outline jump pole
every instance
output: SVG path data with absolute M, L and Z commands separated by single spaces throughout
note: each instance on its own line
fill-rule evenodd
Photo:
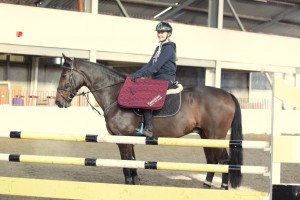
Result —
M 108 135 L 102 136 L 95 134 L 74 134 L 52 133 L 40 133 L 25 131 L 11 131 L 7 133 L 0 133 L 0 137 L 5 138 L 29 139 L 44 140 L 68 141 L 77 142 L 89 142 L 108 143 L 131 144 L 155 145 L 164 146 L 180 146 L 199 147 L 222 148 L 238 148 L 259 149 L 263 149 L 267 150 L 270 146 L 268 141 L 253 141 L 231 140 L 225 140 L 203 139 L 179 138 L 154 138 L 135 136 L 112 136 Z
M 0 161 L 33 163 L 52 164 L 74 165 L 85 166 L 111 167 L 130 168 L 142 169 L 163 170 L 187 171 L 202 172 L 208 172 L 229 173 L 232 171 L 241 171 L 241 173 L 254 174 L 259 174 L 268 175 L 268 168 L 264 166 L 225 165 L 211 164 L 180 163 L 172 162 L 141 161 L 131 160 L 122 160 L 106 159 L 86 158 L 68 157 L 46 156 L 28 155 L 10 154 L 0 153 Z
M 169 187 L 153 186 L 149 186 L 114 184 L 95 183 L 54 180 L 31 179 L 23 178 L 0 177 L 0 194 L 10 195 L 38 197 L 64 199 L 73 199 L 96 200 L 140 200 L 138 199 L 149 200 L 157 199 L 172 200 L 178 199 L 185 200 L 197 200 L 201 199 L 210 200 L 230 200 L 234 199 L 251 200 L 261 200 L 267 197 L 267 193 L 249 191 L 225 190 L 188 188 Z

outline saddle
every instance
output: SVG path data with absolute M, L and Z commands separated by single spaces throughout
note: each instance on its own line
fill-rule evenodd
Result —
M 181 92 L 183 89 L 182 85 L 177 82 L 174 83 L 174 88 L 167 90 L 169 82 L 164 80 L 146 79 L 137 79 L 135 83 L 131 81 L 131 77 L 127 77 L 118 97 L 118 103 L 121 107 L 128 108 L 132 108 L 135 114 L 142 117 L 142 109 L 149 109 L 153 110 L 153 117 L 169 117 L 175 115 L 179 110 L 181 103 Z
M 177 114 L 181 106 L 181 92 L 183 89 L 182 85 L 180 84 L 178 84 L 178 88 L 174 89 L 171 89 L 167 90 L 167 93 L 165 102 L 163 106 L 160 110 L 154 110 L 153 113 L 153 117 L 169 117 L 173 116 Z M 143 111 L 140 109 L 133 109 L 134 113 L 139 116 L 141 116 L 143 115 Z
M 132 82 L 130 77 L 127 77 L 118 97 L 118 104 L 125 108 L 138 108 L 154 110 L 158 110 L 162 108 L 164 104 L 169 83 L 170 82 L 165 80 L 145 79 L 140 78 L 135 81 L 137 82 Z

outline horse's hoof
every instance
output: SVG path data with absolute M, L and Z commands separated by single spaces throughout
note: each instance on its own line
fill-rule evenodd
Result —
M 137 177 L 133 177 L 132 182 L 133 185 L 140 185 L 140 181 L 139 177 L 135 176 Z
M 128 185 L 132 185 L 132 180 L 130 179 L 125 179 L 125 184 Z
M 202 188 L 206 189 L 210 189 L 211 187 L 212 186 L 206 183 L 203 183 L 203 184 Z
M 222 185 L 220 189 L 223 190 L 228 190 L 228 186 L 226 186 Z

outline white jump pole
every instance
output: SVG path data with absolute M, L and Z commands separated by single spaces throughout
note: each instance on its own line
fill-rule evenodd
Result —
M 130 144 L 155 145 L 166 146 L 179 146 L 200 147 L 223 148 L 237 148 L 260 149 L 269 149 L 269 141 L 244 141 L 221 140 L 207 139 L 175 138 L 154 138 L 135 136 L 112 136 L 108 135 L 102 136 L 95 134 L 74 134 L 52 133 L 40 133 L 24 131 L 11 131 L 6 133 L 0 133 L 0 137 L 5 138 L 29 139 L 44 140 L 68 141 L 79 142 L 92 142 L 107 143 Z
M 264 166 L 245 166 L 229 165 L 207 164 L 184 163 L 166 162 L 147 161 L 125 160 L 104 159 L 88 158 L 66 157 L 49 156 L 33 155 L 28 155 L 10 154 L 0 153 L 0 161 L 17 162 L 33 163 L 54 164 L 74 165 L 85 166 L 111 167 L 130 168 L 141 169 L 164 170 L 184 171 L 203 172 L 208 172 L 229 173 L 232 171 L 241 171 L 241 173 L 254 174 L 259 174 L 268 175 L 268 168 Z

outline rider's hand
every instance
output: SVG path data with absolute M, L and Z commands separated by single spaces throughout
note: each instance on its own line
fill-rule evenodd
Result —
M 133 74 L 131 77 L 131 81 L 136 82 L 136 79 L 139 78 L 137 75 Z

